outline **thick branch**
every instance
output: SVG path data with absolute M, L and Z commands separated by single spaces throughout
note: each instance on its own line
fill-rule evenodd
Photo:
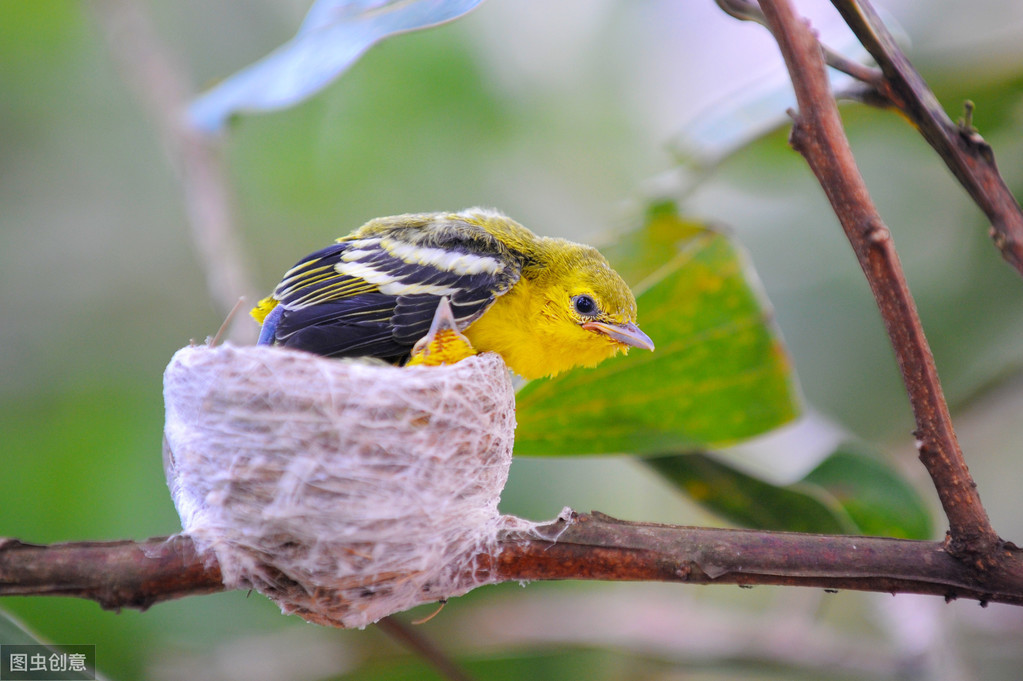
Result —
M 992 225 L 990 234 L 1006 261 L 1023 274 L 1023 211 L 1000 175 L 990 145 L 966 122 L 962 125 L 953 124 L 923 79 L 910 63 L 877 15 L 868 0 L 831 0 L 858 38 L 880 67 L 885 79 L 880 84 L 875 80 L 869 83 L 911 120 L 985 214 Z
M 790 139 L 795 149 L 804 156 L 827 195 L 867 277 L 890 336 L 914 412 L 919 454 L 933 481 L 950 525 L 953 553 L 979 555 L 992 550 L 998 542 L 961 453 L 931 353 L 890 234 L 872 202 L 843 131 L 835 100 L 831 95 L 818 42 L 806 22 L 797 17 L 787 0 L 763 0 L 761 5 L 770 29 L 776 38 L 792 78 L 799 107 Z
M 1023 552 L 1011 545 L 999 547 L 996 567 L 987 569 L 955 558 L 943 543 L 854 536 L 836 536 L 686 527 L 620 521 L 595 512 L 556 521 L 529 532 L 506 532 L 500 537 L 498 549 L 493 555 L 479 555 L 466 563 L 480 583 L 528 580 L 557 580 L 660 581 L 696 584 L 782 585 L 897 593 L 915 593 L 1023 605 Z M 219 568 L 212 559 L 200 559 L 187 535 L 139 542 L 84 542 L 38 546 L 10 540 L 0 543 L 0 595 L 65 595 L 97 600 L 105 609 L 144 608 L 161 601 L 223 590 Z
M 685 527 L 621 521 L 602 514 L 576 515 L 567 526 L 559 521 L 540 529 L 556 539 L 551 544 L 529 536 L 505 535 L 495 569 L 501 581 L 529 579 L 583 579 L 625 581 L 676 581 L 695 584 L 782 585 L 897 593 L 917 593 L 1023 605 L 1023 553 L 1013 546 L 1000 548 L 1000 568 L 988 571 L 953 557 L 942 543 L 884 538 Z
M 26 544 L 14 539 L 0 539 L 0 595 L 39 595 L 72 596 L 94 600 L 107 609 L 133 608 L 144 609 L 155 603 L 184 596 L 211 593 L 223 590 L 219 565 L 199 559 L 190 536 L 177 535 L 169 538 L 154 538 L 140 543 L 128 540 L 109 542 L 77 542 L 47 545 Z

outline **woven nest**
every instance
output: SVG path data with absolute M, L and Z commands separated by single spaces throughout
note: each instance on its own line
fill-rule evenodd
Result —
M 164 455 L 167 480 L 184 529 L 203 553 L 217 558 L 227 588 L 260 590 L 284 610 L 320 624 L 360 628 L 388 614 L 460 594 L 488 581 L 487 568 L 500 530 L 529 526 L 525 521 L 499 515 L 497 506 L 510 466 L 514 432 L 514 396 L 506 367 L 498 355 L 482 354 L 450 366 L 397 368 L 358 361 L 331 360 L 296 351 L 265 346 L 188 347 L 178 351 L 165 371 L 166 421 Z

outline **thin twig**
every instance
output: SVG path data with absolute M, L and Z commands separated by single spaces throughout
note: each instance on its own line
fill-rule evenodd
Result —
M 424 660 L 430 663 L 442 676 L 450 681 L 475 681 L 471 676 L 432 641 L 418 632 L 413 630 L 409 625 L 393 616 L 389 616 L 377 621 L 377 626 L 391 637 L 417 654 Z
M 205 274 L 208 292 L 222 314 L 227 315 L 241 295 L 252 297 L 255 291 L 237 231 L 231 197 L 222 160 L 213 140 L 194 131 L 185 123 L 183 112 L 191 93 L 184 73 L 154 30 L 140 3 L 126 0 L 99 0 L 86 4 L 105 33 L 110 53 L 124 80 L 137 96 L 156 128 L 165 150 L 180 182 L 193 242 Z
M 1023 274 L 1023 211 L 999 173 L 991 147 L 971 125 L 956 125 L 946 114 L 941 105 L 922 77 L 913 67 L 880 19 L 868 0 L 831 0 L 856 36 L 878 64 L 884 76 L 884 83 L 878 90 L 911 120 L 991 222 L 990 235 L 1006 261 Z
M 808 24 L 797 16 L 787 0 L 762 0 L 761 7 L 780 48 L 794 85 L 800 113 L 794 115 L 791 143 L 806 159 L 828 197 L 868 279 L 890 337 L 916 419 L 919 456 L 929 472 L 950 525 L 952 553 L 980 556 L 993 550 L 998 541 L 960 451 L 934 362 L 888 229 L 873 204 L 845 136 L 834 98 L 831 94 L 819 45 Z
M 985 214 L 991 223 L 990 236 L 1006 261 L 1023 274 L 1023 211 L 998 171 L 992 148 L 971 125 L 954 123 L 945 112 L 929 87 L 902 52 L 868 0 L 832 0 L 833 4 L 880 67 L 876 69 L 856 63 L 822 45 L 827 65 L 852 76 L 864 86 L 850 91 L 845 96 L 872 106 L 898 109 L 913 123 Z M 723 11 L 736 18 L 767 25 L 761 8 L 747 0 L 716 0 Z
M 848 75 L 870 87 L 877 87 L 883 80 L 883 73 L 879 70 L 849 59 L 826 46 L 821 43 L 821 48 L 828 66 Z M 734 18 L 744 21 L 748 21 L 767 26 L 765 17 L 759 6 L 747 0 L 715 0 L 720 9 Z

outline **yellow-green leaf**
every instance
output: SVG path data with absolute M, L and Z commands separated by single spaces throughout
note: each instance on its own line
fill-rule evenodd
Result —
M 719 459 L 705 454 L 668 455 L 644 458 L 643 462 L 685 493 L 695 502 L 738 526 L 752 529 L 775 530 L 836 534 L 851 534 L 857 531 L 856 526 L 835 501 L 816 488 L 797 485 L 775 485 L 733 468 Z
M 656 342 L 655 352 L 633 350 L 630 355 L 609 360 L 594 369 L 573 370 L 552 379 L 530 382 L 518 393 L 516 454 L 555 455 L 681 451 L 721 447 L 770 430 L 794 418 L 798 410 L 795 377 L 750 264 L 729 237 L 705 226 L 680 219 L 670 205 L 653 210 L 644 228 L 624 238 L 620 244 L 602 250 L 638 293 L 639 325 Z
M 881 459 L 861 446 L 845 445 L 838 448 L 800 480 L 787 485 L 776 485 L 728 465 L 726 458 L 702 454 L 662 455 L 642 459 L 645 463 L 703 507 L 740 526 L 755 529 L 826 533 L 859 534 L 914 539 L 930 539 L 933 531 L 930 513 L 922 498 L 908 482 Z

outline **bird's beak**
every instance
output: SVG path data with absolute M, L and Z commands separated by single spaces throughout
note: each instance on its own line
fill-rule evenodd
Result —
M 623 325 L 616 325 L 595 321 L 587 321 L 580 326 L 585 329 L 603 334 L 616 341 L 629 346 L 653 351 L 655 347 L 653 341 L 635 324 L 631 322 Z

